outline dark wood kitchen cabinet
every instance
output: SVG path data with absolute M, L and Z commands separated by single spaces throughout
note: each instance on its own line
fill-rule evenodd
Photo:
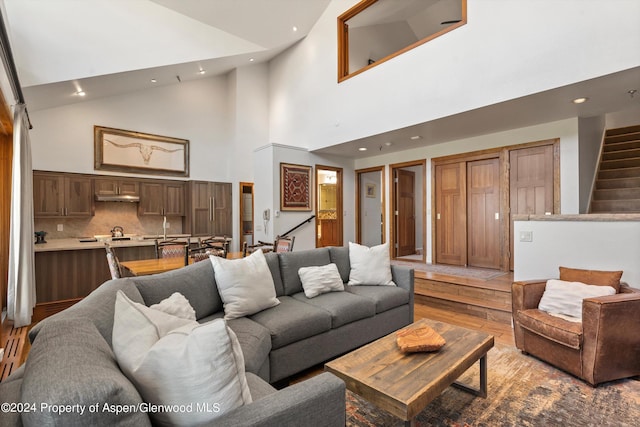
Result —
M 140 182 L 140 201 L 138 207 L 138 215 L 142 216 L 147 215 L 185 216 L 185 183 L 181 181 L 154 181 L 150 182 Z
M 104 177 L 94 179 L 95 194 L 101 196 L 114 196 L 118 195 L 139 196 L 139 183 L 137 180 L 105 177 Z
M 80 175 L 49 172 L 42 172 L 36 171 L 33 175 L 34 218 L 61 217 L 89 217 L 94 214 L 93 193 L 93 181 L 91 177 Z
M 232 224 L 232 183 L 197 181 L 192 181 L 188 184 L 190 188 L 189 193 L 190 197 L 189 210 L 189 222 L 190 234 L 193 236 L 208 236 L 213 235 L 220 236 L 224 235 L 229 236 L 233 235 Z

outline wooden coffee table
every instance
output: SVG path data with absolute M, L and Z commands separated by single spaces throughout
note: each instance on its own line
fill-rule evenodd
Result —
M 334 374 L 345 381 L 347 389 L 361 396 L 377 406 L 404 420 L 406 425 L 412 425 L 415 417 L 448 386 L 452 385 L 482 397 L 487 396 L 487 352 L 494 346 L 494 337 L 484 333 L 436 321 L 422 319 L 405 328 L 415 328 L 426 325 L 431 327 L 447 340 L 445 346 L 437 352 L 429 353 L 403 353 L 397 348 L 395 332 L 325 364 L 325 370 Z M 480 389 L 475 389 L 455 381 L 478 360 L 480 361 Z

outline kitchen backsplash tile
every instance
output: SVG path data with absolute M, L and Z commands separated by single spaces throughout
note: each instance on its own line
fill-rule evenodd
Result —
M 35 218 L 34 231 L 47 231 L 46 239 L 70 238 L 109 234 L 112 228 L 117 225 L 122 226 L 125 234 L 148 235 L 162 235 L 163 216 L 148 216 L 138 217 L 137 213 L 138 203 L 100 202 L 95 202 L 95 216 L 88 218 L 59 218 L 55 219 L 43 218 Z M 182 217 L 167 217 L 167 222 L 171 225 L 166 234 L 182 234 Z M 56 231 L 58 223 L 63 225 L 63 231 Z

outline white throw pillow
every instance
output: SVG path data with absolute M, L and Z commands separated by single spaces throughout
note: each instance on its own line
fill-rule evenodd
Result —
M 149 411 L 154 424 L 185 426 L 207 423 L 224 413 L 252 401 L 244 370 L 244 359 L 236 336 L 223 319 L 219 319 L 203 324 L 173 316 L 129 300 L 121 290 L 116 297 L 113 333 L 113 349 L 120 367 L 125 375 L 131 380 L 146 403 L 156 405 L 167 405 L 168 410 Z
M 150 308 L 162 311 L 162 312 L 185 319 L 195 321 L 196 319 L 195 311 L 185 296 L 178 292 L 175 292 L 169 297 L 156 304 L 150 306 Z
M 303 267 L 298 270 L 298 274 L 302 283 L 305 295 L 308 298 L 312 298 L 321 294 L 333 291 L 344 291 L 344 285 L 337 267 L 334 263 L 322 266 L 317 266 Z
M 225 312 L 224 319 L 232 319 L 254 314 L 268 308 L 278 305 L 280 302 L 276 297 L 275 287 L 272 276 L 263 253 L 260 249 L 245 258 L 230 260 L 214 256 L 210 257 L 215 273 L 215 279 Z
M 348 285 L 383 285 L 396 286 L 392 280 L 392 276 L 390 267 L 389 248 L 388 243 L 370 247 L 365 246 L 350 242 L 349 243 L 350 272 Z
M 582 301 L 586 298 L 596 297 L 616 294 L 615 288 L 608 286 L 603 286 L 589 285 L 579 282 L 569 282 L 555 279 L 551 279 L 547 281 L 545 290 L 537 308 L 553 315 L 557 315 L 568 320 L 582 322 Z M 568 316 L 574 319 L 567 319 L 563 316 Z

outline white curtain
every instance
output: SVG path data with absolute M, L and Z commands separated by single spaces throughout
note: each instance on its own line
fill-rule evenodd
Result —
M 14 328 L 30 325 L 36 300 L 34 253 L 33 187 L 31 150 L 28 127 L 24 104 L 18 104 L 15 108 L 14 117 L 11 210 L 8 290 L 7 301 L 7 317 L 14 321 Z

